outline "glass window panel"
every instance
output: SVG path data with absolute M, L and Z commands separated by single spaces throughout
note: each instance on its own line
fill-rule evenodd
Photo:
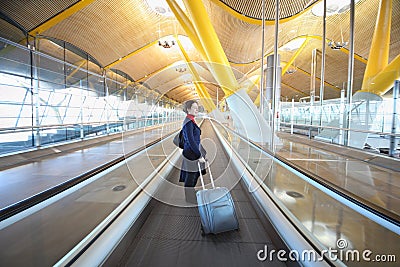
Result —
M 18 118 L 17 127 L 30 126 L 32 126 L 32 106 L 29 104 L 24 104 L 22 107 L 21 111 L 20 109 L 20 117 Z
M 26 102 L 26 96 L 28 88 L 21 87 L 15 86 L 4 85 L 0 85 L 0 103 L 8 102 L 9 103 L 23 103 L 24 98 Z M 31 95 L 29 93 L 28 96 L 29 96 Z M 28 100 L 30 101 L 30 97 L 29 98 Z
M 80 123 L 80 108 L 75 108 L 69 107 L 71 108 L 68 108 L 64 121 L 64 124 L 71 124 Z
M 97 96 L 101 97 L 106 95 L 105 93 L 106 91 L 104 90 L 106 90 L 103 82 L 100 82 L 96 83 L 89 83 L 90 90 L 96 94 Z
M 2 50 L 3 51 L 0 56 L 0 71 L 13 74 L 30 77 L 31 76 L 30 57 L 30 53 L 28 50 L 13 46 L 7 44 L 7 47 Z
M 85 68 L 86 64 L 85 64 L 81 67 L 66 66 L 66 71 L 67 79 L 66 77 L 67 85 L 68 86 L 80 87 L 80 84 L 82 84 L 82 86 L 86 86 L 86 83 L 81 82 L 82 80 L 86 80 L 87 74 L 84 68 Z
M 64 64 L 61 62 L 55 61 L 47 57 L 39 55 L 37 55 L 36 63 L 38 68 L 37 69 L 38 76 L 40 80 L 47 81 L 58 84 L 64 84 L 65 80 L 64 75 Z

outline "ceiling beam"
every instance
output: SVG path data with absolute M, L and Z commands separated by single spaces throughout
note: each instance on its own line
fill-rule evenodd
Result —
M 140 48 L 117 60 L 109 64 L 104 67 L 106 69 L 108 69 L 121 62 L 127 59 L 132 56 L 137 54 L 142 51 L 154 45 L 159 41 L 157 40 L 154 41 Z
M 316 35 L 299 35 L 289 40 L 284 44 L 280 47 L 280 48 L 290 42 L 297 39 L 302 38 L 313 39 L 322 40 L 322 36 Z M 252 62 L 242 63 L 230 62 L 230 64 L 237 66 L 244 66 L 256 63 L 260 61 L 261 59 L 260 57 L 259 59 L 251 61 Z M 355 59 L 365 64 L 367 64 L 367 59 L 366 59 L 361 56 L 357 54 L 354 54 L 354 59 Z M 346 48 L 342 47 L 339 51 L 340 51 L 348 55 L 349 54 L 349 50 Z M 273 52 L 270 52 L 264 56 L 264 58 L 268 56 L 273 54 Z M 332 41 L 331 39 L 325 38 L 326 42 L 328 43 Z
M 283 85 L 287 87 L 293 91 L 298 92 L 296 93 L 300 93 L 306 96 L 308 95 L 304 92 L 298 89 L 294 88 L 294 87 L 282 82 L 282 86 Z

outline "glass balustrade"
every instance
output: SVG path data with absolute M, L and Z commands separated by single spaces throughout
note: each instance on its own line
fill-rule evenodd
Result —
M 184 114 L 172 105 L 159 104 L 156 99 L 144 97 L 146 89 L 135 87 L 127 80 L 121 81 L 114 77 L 115 73 L 105 76 L 66 62 L 56 58 L 14 43 L 4 39 L 0 39 L 0 45 L 8 48 L 0 55 L 0 154 L 14 153 L 22 150 L 33 149 L 61 142 L 67 142 L 75 139 L 80 140 L 93 137 L 176 121 L 181 121 Z M 137 92 L 140 88 L 143 92 Z

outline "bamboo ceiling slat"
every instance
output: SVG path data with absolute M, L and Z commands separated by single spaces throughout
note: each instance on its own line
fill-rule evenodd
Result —
M 262 15 L 262 0 L 253 0 L 251 4 L 249 4 L 249 1 L 243 0 L 221 0 L 224 4 L 236 11 L 248 17 L 252 18 L 261 19 Z M 308 6 L 310 0 L 280 0 L 281 11 L 280 14 L 280 18 L 285 18 L 290 17 L 304 10 L 304 8 Z M 266 20 L 274 20 L 275 16 L 275 0 L 266 0 L 265 7 Z M 315 2 L 315 1 L 310 2 Z
M 28 31 L 32 30 L 46 21 L 79 1 L 80 0 L 65 0 L 51 1 L 50 5 L 48 0 L 36 0 L 34 1 L 0 1 L 0 10 L 9 17 L 11 18 L 22 26 Z
M 138 53 L 115 65 L 114 68 L 118 68 L 125 72 L 129 74 L 133 79 L 138 80 L 154 72 L 162 69 L 168 66 L 177 61 L 182 60 L 178 47 L 174 46 L 170 48 L 165 48 L 161 47 L 157 44 L 155 44 L 149 48 Z
M 144 2 L 140 1 L 136 3 L 129 0 L 99 0 L 94 2 L 84 10 L 82 12 L 78 12 L 44 33 L 73 43 L 78 43 L 83 50 L 88 51 L 104 65 L 107 65 L 153 41 L 157 40 L 160 36 L 159 29 L 161 24 L 165 19 L 151 11 L 149 7 Z M 164 24 L 164 33 L 175 34 L 173 27 Z
M 19 42 L 25 37 L 22 31 L 21 31 L 16 27 L 10 24 L 5 21 L 0 19 L 0 32 L 2 37 L 17 43 Z

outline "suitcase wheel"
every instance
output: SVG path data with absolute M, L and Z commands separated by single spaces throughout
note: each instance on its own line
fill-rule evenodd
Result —
M 204 231 L 202 224 L 201 226 L 201 236 L 205 236 L 206 235 Z

